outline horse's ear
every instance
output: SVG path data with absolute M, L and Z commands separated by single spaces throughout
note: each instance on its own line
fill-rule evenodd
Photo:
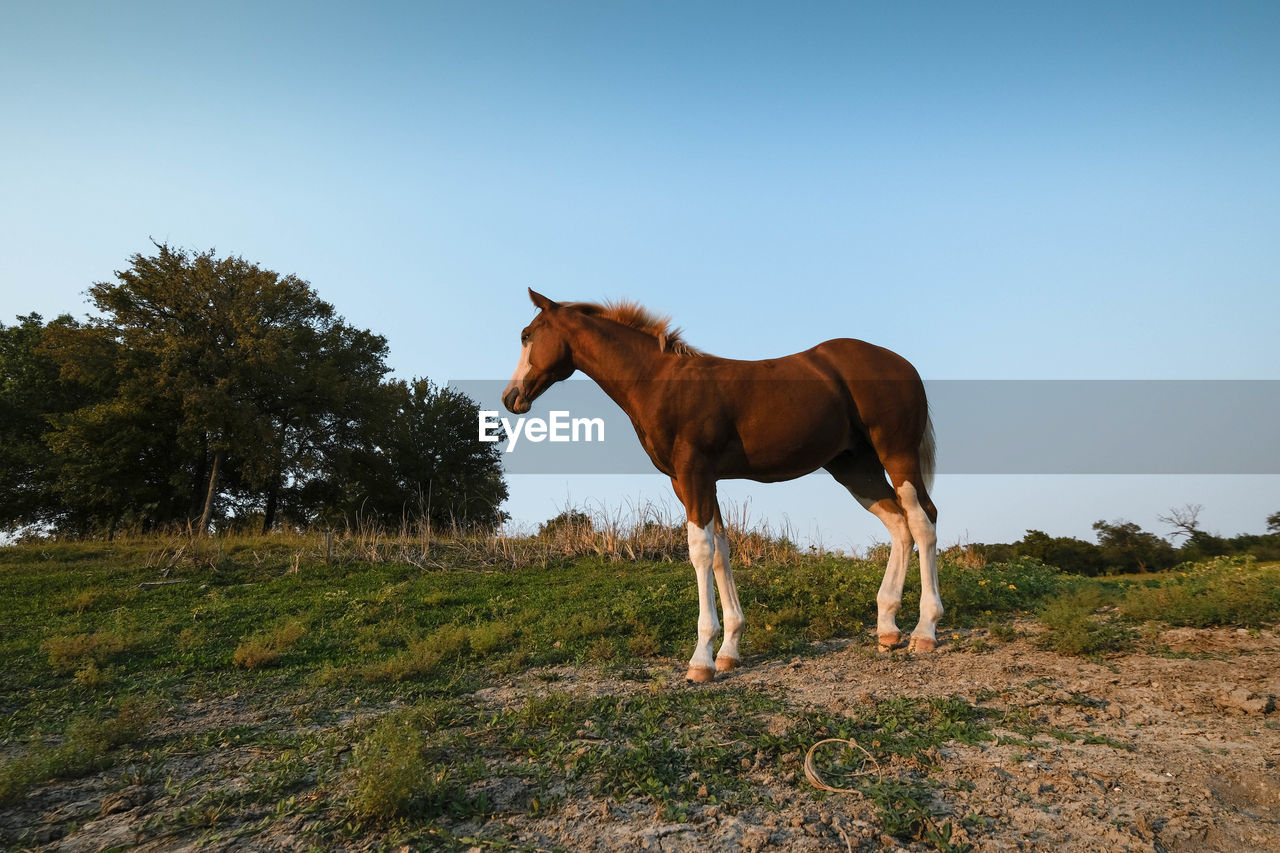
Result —
M 541 310 L 545 310 L 559 307 L 559 304 L 545 296 L 529 288 L 529 296 L 534 305 Z

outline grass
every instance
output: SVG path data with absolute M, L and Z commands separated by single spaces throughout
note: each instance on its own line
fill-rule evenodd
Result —
M 1142 624 L 1173 627 L 1259 627 L 1280 621 L 1280 572 L 1277 566 L 1259 564 L 1253 557 L 1219 557 L 1196 564 L 1184 564 L 1164 574 L 1093 580 L 1076 579 L 1065 585 L 1061 593 L 1046 598 L 1037 616 L 1047 630 L 1038 637 L 1039 646 L 1067 655 L 1099 657 L 1134 650 L 1139 644 Z
M 1120 605 L 1121 612 L 1130 619 L 1145 621 L 1156 620 L 1174 626 L 1197 627 L 1222 626 L 1255 627 L 1275 623 L 1280 617 L 1280 576 L 1275 565 L 1261 565 L 1251 557 L 1219 558 L 1200 563 L 1183 565 L 1171 571 L 1163 582 L 1156 585 L 1134 585 L 1126 589 Z
M 110 763 L 113 751 L 124 745 L 136 743 L 144 738 L 158 715 L 157 703 L 138 697 L 128 697 L 121 702 L 114 715 L 102 720 L 79 716 L 70 722 L 60 744 L 35 746 L 16 759 L 0 764 L 0 804 L 11 804 L 37 783 L 80 776 L 106 766 Z
M 949 742 L 974 743 L 993 739 L 988 730 L 1000 718 L 955 697 L 924 702 L 896 700 L 849 719 L 795 707 L 780 696 L 745 687 L 693 692 L 645 691 L 629 695 L 589 698 L 554 692 L 495 715 L 431 702 L 386 716 L 357 745 L 350 775 L 358 815 L 378 820 L 454 818 L 493 814 L 512 805 L 490 801 L 483 784 L 495 778 L 518 781 L 519 809 L 533 813 L 552 809 L 565 797 L 598 796 L 617 802 L 647 802 L 667 821 L 688 822 L 693 808 L 713 805 L 731 814 L 751 807 L 769 809 L 774 795 L 759 782 L 761 772 L 793 777 L 809 744 L 826 737 L 859 738 L 885 766 L 896 756 L 920 760 L 938 745 Z M 930 801 L 938 786 L 923 777 L 911 779 L 864 779 L 856 786 L 875 805 L 889 833 L 905 839 L 925 839 L 929 832 L 951 834 L 945 822 L 939 824 Z M 447 762 L 464 744 L 472 758 L 469 763 Z M 785 730 L 776 730 L 779 717 L 790 720 Z
M 644 804 L 670 820 L 685 820 L 710 805 L 729 812 L 768 811 L 778 784 L 800 797 L 821 798 L 797 774 L 807 746 L 825 737 L 855 737 L 884 765 L 927 768 L 880 778 L 851 777 L 890 834 L 950 850 L 951 826 L 935 809 L 946 793 L 926 773 L 932 750 L 944 743 L 976 743 L 1018 723 L 954 697 L 925 701 L 883 700 L 844 717 L 797 706 L 782 696 L 725 686 L 693 692 L 643 684 L 654 661 L 671 670 L 691 651 L 697 605 L 692 573 L 664 524 L 630 532 L 596 519 L 590 529 L 522 539 L 357 533 L 209 539 L 143 538 L 105 543 L 36 543 L 0 549 L 0 800 L 13 804 L 47 789 L 52 781 L 106 774 L 104 785 L 163 787 L 171 811 L 144 830 L 148 837 L 248 837 L 275 820 L 300 820 L 324 837 L 436 846 L 478 816 L 552 813 L 575 796 Z M 1131 647 L 1140 623 L 1256 626 L 1280 618 L 1280 572 L 1245 561 L 1217 561 L 1131 582 L 1073 580 L 1031 559 L 984 566 L 955 553 L 944 555 L 940 572 L 947 626 L 985 626 L 992 643 L 1016 640 L 1012 619 L 1038 613 L 1057 652 L 1104 656 Z M 772 534 L 738 535 L 746 556 L 735 568 L 748 622 L 743 651 L 749 663 L 809 653 L 825 640 L 852 637 L 868 646 L 883 563 L 818 552 L 802 554 Z M 534 667 L 548 679 L 549 693 L 497 711 L 476 698 L 476 691 Z M 590 665 L 633 687 L 616 696 L 555 691 L 555 665 Z M 853 766 L 836 751 L 823 770 L 837 780 Z M 5 836 L 0 826 L 0 846 L 32 846 L 31 837 Z M 918 586 L 910 582 L 904 615 L 917 607 Z

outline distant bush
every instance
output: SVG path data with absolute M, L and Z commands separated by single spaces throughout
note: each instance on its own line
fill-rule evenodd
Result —
M 563 511 L 549 520 L 540 524 L 537 536 L 550 538 L 560 535 L 572 536 L 580 534 L 590 536 L 594 531 L 594 523 L 590 515 L 584 511 L 570 508 Z

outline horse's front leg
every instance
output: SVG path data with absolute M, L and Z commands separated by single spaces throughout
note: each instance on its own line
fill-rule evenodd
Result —
M 693 682 L 709 682 L 715 677 L 716 663 L 712 653 L 712 647 L 721 627 L 716 614 L 713 568 L 715 545 L 714 523 L 709 522 L 704 526 L 689 520 L 687 528 L 690 558 L 695 571 L 699 601 L 698 640 L 688 666 L 687 679 Z
M 692 682 L 708 682 L 714 679 L 717 664 L 711 649 L 720 630 L 715 601 L 716 514 L 715 479 L 700 471 L 695 464 L 681 469 L 686 473 L 671 480 L 677 494 L 686 509 L 689 552 L 696 578 L 699 606 L 697 643 L 688 665 L 687 679 Z

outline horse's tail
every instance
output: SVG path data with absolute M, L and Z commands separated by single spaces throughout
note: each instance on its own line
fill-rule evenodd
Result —
M 926 490 L 931 492 L 936 468 L 936 444 L 934 428 L 931 417 L 926 410 L 926 420 L 924 432 L 918 450 L 918 458 L 919 466 Z

